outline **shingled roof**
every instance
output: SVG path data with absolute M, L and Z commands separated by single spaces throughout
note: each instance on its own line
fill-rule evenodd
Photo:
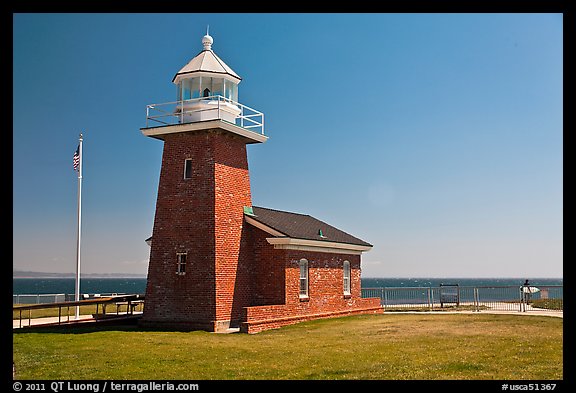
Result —
M 310 240 L 330 242 L 372 247 L 372 245 L 328 224 L 309 215 L 276 210 L 254 206 L 252 209 L 253 215 L 247 215 L 252 219 L 280 233 L 285 236 L 290 238 Z
M 179 76 L 202 72 L 206 73 L 227 75 L 233 78 L 237 83 L 241 81 L 242 78 L 237 74 L 227 65 L 211 50 L 204 50 L 192 59 L 181 69 L 177 72 L 173 79 L 174 83 Z

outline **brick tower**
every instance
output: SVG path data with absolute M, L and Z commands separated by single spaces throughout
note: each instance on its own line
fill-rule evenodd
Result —
M 265 142 L 263 114 L 238 103 L 238 84 L 242 79 L 212 51 L 213 38 L 207 34 L 202 40 L 203 50 L 174 76 L 173 83 L 177 85 L 177 102 L 148 105 L 146 126 L 140 130 L 146 136 L 162 140 L 164 144 L 153 231 L 149 243 L 151 247 L 144 314 L 141 323 L 146 326 L 223 331 L 237 324 L 243 304 L 241 285 L 248 273 L 242 259 L 241 243 L 245 242 L 244 211 L 251 208 L 251 197 L 246 144 Z

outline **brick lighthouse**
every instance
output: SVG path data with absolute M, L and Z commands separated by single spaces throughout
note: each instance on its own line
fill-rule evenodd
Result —
M 230 327 L 231 321 L 238 321 L 240 310 L 234 303 L 242 299 L 242 293 L 233 293 L 239 284 L 236 279 L 244 277 L 241 252 L 241 244 L 243 240 L 244 210 L 252 207 L 246 145 L 265 142 L 263 114 L 238 103 L 238 88 L 241 78 L 215 54 L 212 48 L 213 38 L 207 34 L 202 39 L 203 50 L 174 75 L 173 82 L 177 87 L 177 99 L 175 103 L 148 105 L 147 126 L 141 130 L 144 135 L 162 140 L 164 144 L 153 232 L 149 243 L 151 247 L 143 325 L 214 331 L 223 331 Z
M 252 333 L 313 319 L 382 312 L 379 298 L 363 298 L 361 291 L 361 254 L 371 249 L 372 245 L 309 215 L 252 206 L 246 145 L 265 142 L 263 114 L 238 102 L 238 88 L 241 78 L 212 51 L 213 39 L 207 34 L 202 39 L 203 50 L 176 73 L 172 81 L 177 87 L 176 102 L 147 105 L 146 126 L 140 130 L 144 135 L 163 141 L 163 153 L 152 236 L 146 241 L 151 246 L 144 312 L 141 325 L 191 330 L 226 331 L 231 328 L 238 328 L 243 332 Z

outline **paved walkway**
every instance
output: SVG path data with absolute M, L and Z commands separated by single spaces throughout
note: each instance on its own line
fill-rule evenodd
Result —
M 17 319 L 13 320 L 13 329 L 24 328 L 31 326 L 45 326 L 58 325 L 59 319 L 58 317 L 49 317 L 28 319 L 23 317 L 21 322 Z M 74 316 L 70 316 L 69 322 L 67 317 L 61 317 L 60 321 L 60 325 L 68 325 L 82 323 L 96 322 L 92 315 L 80 315 L 77 321 Z M 112 314 L 104 319 L 99 319 L 102 321 L 106 321 L 113 320 L 116 314 Z M 124 318 L 127 316 L 132 316 L 131 314 L 119 313 L 117 318 Z M 137 315 L 141 314 L 141 312 L 134 312 L 133 315 Z
M 47 325 L 58 324 L 59 318 L 57 317 L 52 317 L 36 318 L 28 319 L 23 317 L 21 321 L 17 319 L 13 319 L 13 329 L 22 327 L 23 328 L 31 326 Z M 70 323 L 75 323 L 86 322 L 94 319 L 93 318 L 92 315 L 80 315 L 77 321 L 74 316 L 70 316 Z M 67 316 L 60 319 L 61 324 L 67 324 L 68 322 Z
M 444 314 L 448 313 L 457 314 L 496 314 L 519 315 L 533 315 L 558 317 L 563 318 L 563 310 L 552 310 L 532 307 L 530 304 L 524 305 L 526 311 L 519 311 L 519 306 L 513 307 L 509 304 L 505 303 L 492 303 L 489 305 L 480 305 L 488 307 L 479 311 L 465 310 L 454 311 L 440 310 L 436 309 L 431 311 L 408 311 L 415 306 L 412 304 L 407 304 L 388 306 L 394 309 L 394 311 L 388 311 L 385 309 L 385 313 L 425 313 Z M 475 304 L 471 302 L 462 302 L 461 306 L 472 306 Z M 422 304 L 423 308 L 427 306 L 426 304 Z M 406 307 L 406 312 L 401 310 Z
M 524 312 L 505 310 L 497 310 L 495 309 L 493 310 L 469 311 L 402 311 L 385 311 L 385 313 L 390 314 L 472 314 L 476 315 L 485 314 L 513 315 L 524 316 L 541 316 L 556 317 L 563 318 L 563 311 L 532 311 Z

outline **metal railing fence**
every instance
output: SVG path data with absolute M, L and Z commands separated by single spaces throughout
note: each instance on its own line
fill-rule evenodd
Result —
M 164 103 L 148 104 L 146 107 L 146 128 L 187 123 L 190 116 L 206 113 L 213 114 L 213 119 L 222 119 L 224 114 L 231 105 L 241 112 L 237 115 L 233 116 L 234 120 L 231 123 L 250 131 L 264 135 L 264 114 L 261 112 L 240 103 L 219 95 L 204 97 Z M 213 107 L 201 107 L 195 108 L 194 105 L 199 103 L 214 103 Z
M 362 288 L 362 298 L 374 297 L 379 298 L 383 308 L 391 311 L 396 310 L 403 311 L 414 310 L 423 311 L 430 310 L 453 309 L 479 311 L 486 309 L 505 311 L 517 311 L 521 312 L 534 311 L 563 311 L 563 285 L 550 285 L 546 286 L 530 286 L 536 290 L 533 294 L 527 287 L 521 286 L 467 286 L 457 287 L 457 297 L 451 291 L 448 297 L 444 287 L 394 287 Z
M 67 300 L 66 294 L 17 294 L 13 296 L 13 304 L 42 304 L 63 302 Z
M 13 294 L 13 304 L 47 304 L 64 302 L 71 301 L 75 301 L 75 294 L 65 294 Z M 127 294 L 123 293 L 100 293 L 98 294 L 81 294 L 81 300 L 91 299 L 105 297 L 111 297 L 125 295 Z

